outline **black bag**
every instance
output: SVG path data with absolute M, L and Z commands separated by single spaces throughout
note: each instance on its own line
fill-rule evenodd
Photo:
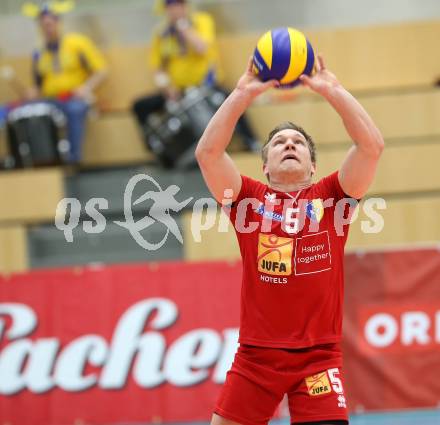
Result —
M 161 115 L 157 114 L 151 114 L 146 127 L 147 137 L 149 146 L 158 159 L 165 167 L 188 168 L 196 165 L 195 150 L 197 143 L 209 122 L 225 98 L 224 94 L 216 90 L 205 87 L 190 88 L 179 102 L 167 102 L 166 107 L 166 113 Z
M 61 141 L 60 133 L 65 124 L 66 120 L 63 112 L 53 105 L 45 102 L 39 102 L 35 103 L 30 103 L 16 108 L 9 112 L 7 119 L 7 134 L 10 153 L 13 161 L 13 166 L 17 168 L 30 167 L 40 165 L 53 165 L 63 163 L 65 153 L 68 152 L 68 146 L 63 146 L 68 143 L 66 140 Z

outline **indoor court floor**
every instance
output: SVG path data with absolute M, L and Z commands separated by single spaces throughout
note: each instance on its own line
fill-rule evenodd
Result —
M 350 425 L 440 425 L 440 409 L 436 409 L 434 410 L 417 410 L 393 412 L 357 414 L 350 415 Z M 274 420 L 270 422 L 270 425 L 290 425 L 288 420 L 284 419 L 279 420 Z M 209 425 L 209 422 L 199 422 L 197 423 L 193 423 L 193 425 Z
M 440 425 L 440 409 L 435 410 L 425 410 L 403 411 L 397 412 L 375 413 L 359 414 L 351 415 L 350 420 L 350 425 Z M 287 425 L 290 423 L 286 420 L 277 420 L 271 422 L 271 425 Z

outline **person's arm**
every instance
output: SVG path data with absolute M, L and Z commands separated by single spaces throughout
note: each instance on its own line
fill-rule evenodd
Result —
M 90 74 L 87 80 L 75 90 L 75 95 L 89 102 L 94 100 L 94 92 L 107 76 L 108 74 L 107 65 L 103 55 L 93 42 L 85 36 L 81 36 L 78 38 L 80 59 Z
M 155 85 L 159 90 L 167 99 L 174 100 L 178 100 L 180 96 L 180 92 L 177 88 L 173 86 L 169 75 L 166 71 L 161 54 L 161 48 L 160 46 L 161 42 L 158 29 L 156 30 L 153 35 L 150 49 L 148 59 L 148 64 L 149 68 L 153 75 L 153 80 Z
M 196 149 L 196 157 L 207 185 L 215 199 L 220 202 L 223 198 L 225 189 L 232 189 L 233 193 L 232 200 L 236 200 L 241 188 L 241 177 L 239 172 L 229 155 L 226 153 L 226 149 L 230 142 L 236 125 L 241 116 L 257 96 L 270 88 L 279 85 L 279 82 L 272 80 L 264 83 L 257 79 L 252 70 L 252 59 L 251 59 L 245 72 L 238 82 L 236 87 L 224 102 L 211 120 L 200 140 Z
M 156 86 L 165 98 L 171 100 L 175 101 L 179 99 L 181 95 L 180 90 L 173 86 L 170 78 L 168 74 L 165 70 L 160 69 L 154 71 L 154 77 L 153 79 Z
M 309 77 L 304 75 L 300 77 L 303 84 L 322 96 L 328 101 L 340 116 L 347 131 L 354 144 L 349 150 L 339 171 L 338 177 L 342 188 L 346 194 L 354 198 L 359 199 L 365 195 L 374 178 L 378 162 L 384 147 L 383 137 L 371 118 L 362 106 L 339 82 L 333 73 L 326 69 L 322 57 L 318 56 L 316 75 Z
M 189 18 L 182 18 L 177 21 L 175 25 L 176 29 L 187 44 L 199 55 L 204 55 L 215 40 L 215 25 L 213 19 L 208 14 L 198 14 L 193 23 Z
M 75 95 L 87 101 L 93 101 L 94 97 L 93 93 L 104 80 L 108 76 L 108 71 L 105 69 L 94 72 L 91 74 L 89 78 L 80 86 L 75 90 Z
M 210 44 L 198 33 L 196 29 L 192 27 L 190 21 L 184 18 L 180 18 L 176 23 L 176 28 L 177 30 L 188 45 L 190 45 L 194 50 L 194 51 L 200 55 L 203 55 L 207 50 Z
M 38 62 L 40 53 L 38 51 L 34 51 L 32 58 L 32 70 L 31 68 L 32 76 L 32 82 L 33 82 L 32 86 L 25 90 L 23 94 L 23 98 L 30 101 L 35 100 L 41 97 L 41 88 L 43 81 L 43 77 L 38 70 Z

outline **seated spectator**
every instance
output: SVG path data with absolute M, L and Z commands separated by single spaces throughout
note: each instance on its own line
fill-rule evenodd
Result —
M 33 52 L 32 67 L 34 86 L 29 93 L 29 99 L 44 98 L 53 103 L 65 113 L 67 120 L 67 138 L 70 144 L 70 152 L 69 159 L 71 163 L 78 163 L 81 158 L 81 148 L 84 135 L 85 121 L 90 105 L 94 100 L 94 91 L 106 76 L 106 64 L 102 55 L 90 39 L 83 35 L 75 33 L 63 34 L 61 28 L 61 20 L 59 14 L 49 6 L 45 5 L 38 10 L 37 21 L 42 33 L 44 45 Z
M 158 89 L 156 94 L 138 99 L 133 103 L 133 111 L 142 129 L 147 125 L 147 118 L 151 113 L 163 111 L 167 100 L 178 100 L 187 88 L 206 85 L 226 94 L 225 90 L 219 85 L 218 55 L 215 37 L 215 27 L 213 19 L 206 13 L 192 11 L 186 0 L 159 0 L 164 7 L 165 19 L 153 36 L 152 40 L 150 58 L 150 66 L 154 73 L 154 82 Z M 237 129 L 246 148 L 253 151 L 259 151 L 259 146 L 245 116 L 238 123 Z

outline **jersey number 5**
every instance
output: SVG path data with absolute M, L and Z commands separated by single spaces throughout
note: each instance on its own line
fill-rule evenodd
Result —
M 338 368 L 333 368 L 327 370 L 332 386 L 333 390 L 338 394 L 342 394 L 343 392 L 343 388 L 341 380 L 337 375 L 341 374 L 340 373 Z
M 287 208 L 286 211 L 286 216 L 284 224 L 285 224 L 285 232 L 289 234 L 294 234 L 298 233 L 299 229 L 299 220 L 298 218 L 299 208 Z

